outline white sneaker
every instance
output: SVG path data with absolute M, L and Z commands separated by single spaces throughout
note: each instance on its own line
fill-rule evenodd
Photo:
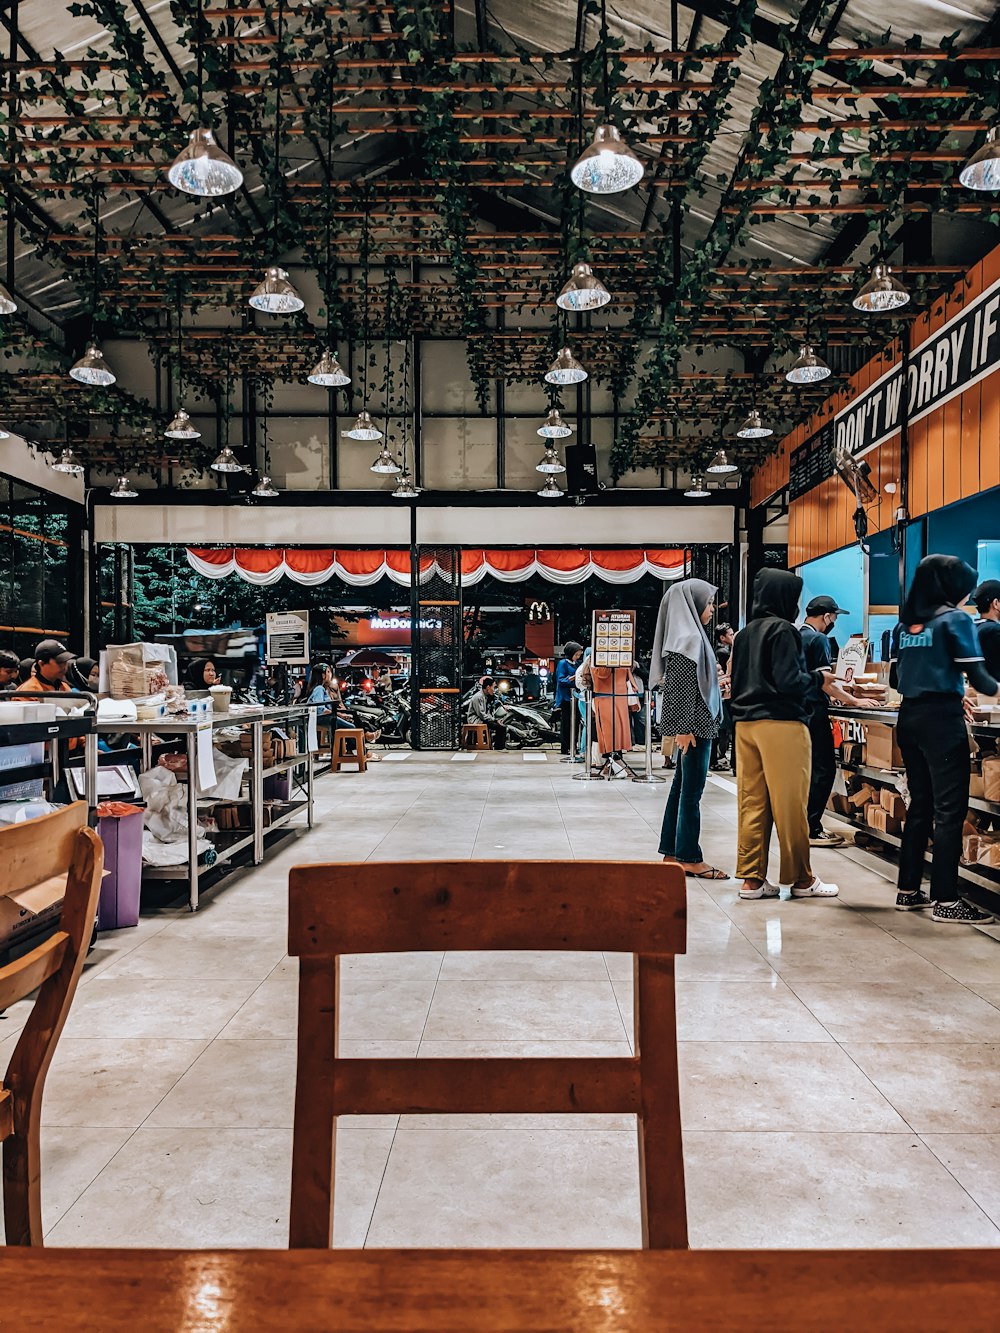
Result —
M 792 898 L 823 897 L 835 897 L 840 893 L 837 885 L 823 882 L 817 875 L 810 884 L 803 888 L 792 886 L 791 891 Z
M 751 890 L 741 886 L 739 893 L 739 897 L 744 900 L 758 900 L 764 898 L 777 898 L 780 894 L 780 887 L 766 880 L 755 890 Z

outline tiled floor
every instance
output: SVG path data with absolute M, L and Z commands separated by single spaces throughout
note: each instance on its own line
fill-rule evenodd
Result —
M 295 965 L 285 955 L 287 868 L 302 860 L 497 857 L 654 860 L 665 786 L 576 782 L 567 766 L 485 754 L 457 766 L 446 756 L 418 756 L 320 780 L 317 828 L 207 899 L 197 917 L 179 909 L 145 917 L 138 929 L 103 937 L 91 959 L 48 1083 L 44 1112 L 45 1216 L 51 1245 L 284 1246 L 287 1236 L 296 987 Z M 1000 1244 L 1000 939 L 893 912 L 893 889 L 860 854 L 823 851 L 816 868 L 843 886 L 839 902 L 739 902 L 735 883 L 689 883 L 689 951 L 677 967 L 691 1239 L 695 1246 L 940 1246 Z M 635 1132 L 629 1118 L 419 1117 L 348 1121 L 339 1134 L 335 1238 L 339 1245 L 633 1246 L 639 1243 Z M 353 959 L 344 968 L 344 1054 L 389 1055 L 629 1053 L 632 960 L 620 955 L 449 954 Z M 730 783 L 713 779 L 705 798 L 704 845 L 710 860 L 733 868 L 736 804 Z M 0 1068 L 23 1016 L 16 1010 L 0 1020 Z

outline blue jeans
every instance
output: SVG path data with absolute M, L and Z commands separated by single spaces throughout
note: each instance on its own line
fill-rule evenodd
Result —
M 704 860 L 700 844 L 700 801 L 706 785 L 711 755 L 712 745 L 709 739 L 698 737 L 696 744 L 689 747 L 686 753 L 676 752 L 674 776 L 663 816 L 659 849 L 660 855 L 671 856 L 682 862 L 698 863 Z

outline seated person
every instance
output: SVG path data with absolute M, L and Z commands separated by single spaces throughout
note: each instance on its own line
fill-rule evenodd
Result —
M 68 664 L 66 680 L 73 690 L 97 694 L 99 686 L 100 668 L 98 662 L 91 658 L 85 657 L 80 657 Z
M 328 663 L 320 662 L 313 666 L 303 691 L 302 701 L 320 706 L 317 711 L 317 724 L 331 729 L 331 739 L 339 727 L 355 727 L 354 720 L 344 712 L 339 686 Z M 366 747 L 378 740 L 379 732 L 364 731 Z M 367 749 L 366 754 L 368 758 L 377 758 Z
M 495 682 L 492 677 L 485 676 L 481 679 L 479 688 L 472 696 L 468 705 L 467 722 L 475 724 L 482 724 L 488 727 L 493 748 L 499 750 L 506 749 L 506 727 L 495 716 L 496 703 L 495 694 Z
M 212 658 L 206 659 L 196 659 L 189 664 L 185 684 L 187 689 L 197 691 L 204 691 L 215 685 L 222 683 L 221 675 Z

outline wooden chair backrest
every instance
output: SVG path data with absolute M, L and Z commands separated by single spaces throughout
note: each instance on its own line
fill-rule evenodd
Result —
M 497 861 L 338 863 L 294 867 L 289 874 L 289 953 L 300 958 L 297 1073 L 294 1120 L 290 1247 L 328 1247 L 331 1242 L 336 1117 L 346 1114 L 635 1113 L 638 1119 L 643 1245 L 655 1248 L 686 1248 L 687 1234 L 678 1082 L 674 958 L 686 948 L 686 884 L 681 868 L 661 863 Z M 441 950 L 545 950 L 630 952 L 636 955 L 634 1058 L 460 1059 L 342 1059 L 338 1057 L 339 957 L 345 954 Z
M 29 1017 L 22 1030 L 0 1085 L 0 1137 L 3 1149 L 3 1200 L 7 1244 L 42 1244 L 40 1177 L 40 1114 L 44 1082 L 73 999 L 93 929 L 103 869 L 103 847 L 95 832 L 87 826 L 88 808 L 82 801 L 48 815 L 0 829 L 0 892 L 11 893 L 35 887 L 65 885 L 59 929 L 37 947 L 0 970 L 0 1011 L 38 991 Z

